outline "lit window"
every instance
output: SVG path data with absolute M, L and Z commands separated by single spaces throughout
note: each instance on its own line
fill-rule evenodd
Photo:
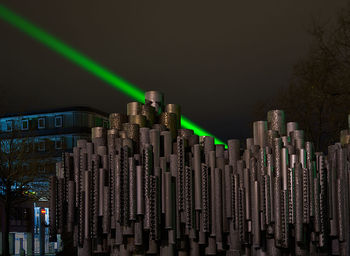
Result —
M 40 140 L 39 142 L 38 140 L 38 151 L 42 151 L 40 152 L 45 151 L 45 141 L 44 140 Z
M 62 116 L 55 116 L 55 127 L 62 127 Z
M 55 141 L 55 148 L 58 149 L 62 149 L 62 139 L 61 138 L 57 138 Z
M 29 120 L 27 119 L 23 120 L 22 119 L 21 128 L 23 130 L 28 130 L 29 128 Z
M 6 131 L 11 132 L 12 130 L 12 126 L 13 124 L 12 120 L 7 120 L 6 123 Z
M 43 117 L 41 118 L 39 118 L 38 121 L 38 128 L 41 129 L 45 128 L 45 118 Z

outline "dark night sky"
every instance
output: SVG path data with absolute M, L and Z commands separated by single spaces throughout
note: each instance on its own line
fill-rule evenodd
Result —
M 110 69 L 116 73 L 144 90 L 160 90 L 165 93 L 166 103 L 179 103 L 185 115 L 222 139 L 237 138 L 251 136 L 252 109 L 257 100 L 265 99 L 287 85 L 291 74 L 293 65 L 306 54 L 310 43 L 310 37 L 307 32 L 313 20 L 324 22 L 335 18 L 337 11 L 346 6 L 347 0 L 304 0 L 206 1 L 155 1 L 151 0 L 127 1 L 76 1 L 13 0 L 0 2 Z M 0 20 L 0 84 L 2 91 L 1 104 L 2 112 L 26 111 L 67 106 L 86 105 L 108 112 L 125 112 L 128 98 L 12 27 Z

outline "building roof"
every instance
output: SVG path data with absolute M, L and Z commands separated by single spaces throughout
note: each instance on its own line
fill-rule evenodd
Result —
M 12 117 L 19 116 L 33 115 L 42 114 L 52 113 L 59 112 L 63 112 L 78 111 L 91 112 L 99 114 L 103 116 L 108 117 L 108 113 L 104 112 L 100 110 L 85 106 L 73 106 L 69 107 L 58 108 L 42 110 L 37 110 L 26 112 L 7 113 L 3 114 L 0 115 L 0 118 Z

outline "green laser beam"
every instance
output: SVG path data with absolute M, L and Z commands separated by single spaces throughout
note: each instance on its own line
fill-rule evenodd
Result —
M 20 16 L 3 5 L 0 4 L 0 18 L 7 22 L 13 26 L 44 45 L 72 62 L 81 68 L 89 72 L 116 89 L 127 95 L 134 100 L 144 103 L 144 93 L 141 89 L 127 81 L 101 65 L 65 43 L 51 35 L 47 32 Z M 199 136 L 211 136 L 215 138 L 215 144 L 226 144 L 191 121 L 183 116 L 182 115 L 181 120 L 182 128 L 191 129 Z

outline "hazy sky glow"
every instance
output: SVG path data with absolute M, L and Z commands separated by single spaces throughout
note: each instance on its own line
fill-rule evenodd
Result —
M 265 98 L 287 85 L 293 66 L 307 51 L 310 40 L 307 31 L 313 20 L 325 22 L 335 17 L 337 11 L 346 5 L 347 1 L 329 1 L 323 0 L 278 2 L 274 1 L 254 1 L 249 3 L 238 1 L 179 1 L 173 3 L 161 1 L 110 1 L 97 5 L 95 1 L 16 1 L 2 1 L 7 6 L 117 74 L 144 90 L 162 90 L 165 94 L 166 103 L 181 103 L 183 113 L 192 120 L 222 139 L 247 137 L 251 135 L 250 123 L 252 107 L 257 100 Z M 85 105 L 97 108 L 107 112 L 125 112 L 127 103 L 130 99 L 17 30 L 0 20 L 0 84 L 3 96 L 1 107 L 3 112 L 27 111 L 36 109 L 80 105 Z

